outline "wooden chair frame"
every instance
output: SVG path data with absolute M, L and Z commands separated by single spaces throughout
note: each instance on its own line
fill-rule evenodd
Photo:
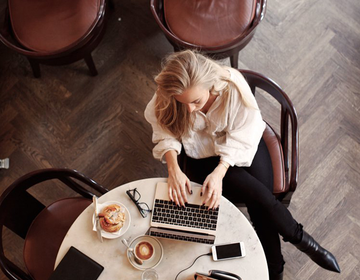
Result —
M 53 65 L 64 65 L 72 63 L 79 60 L 84 59 L 92 76 L 96 76 L 98 73 L 94 64 L 91 53 L 99 44 L 105 33 L 107 19 L 106 14 L 107 3 L 106 0 L 101 0 L 100 7 L 97 18 L 85 34 L 74 43 L 62 49 L 52 52 L 38 52 L 29 50 L 25 48 L 17 42 L 13 34 L 13 31 L 11 25 L 9 11 L 7 7 L 6 9 L 4 19 L 0 27 L 0 41 L 10 49 L 18 53 L 27 57 L 33 72 L 34 77 L 38 78 L 41 76 L 40 69 L 40 64 Z
M 238 68 L 238 63 L 239 51 L 245 47 L 250 41 L 254 35 L 257 27 L 263 19 L 265 15 L 266 10 L 267 0 L 257 0 L 256 5 L 256 13 L 252 23 L 249 29 L 242 36 L 231 42 L 220 46 L 212 47 L 206 47 L 193 44 L 187 42 L 180 39 L 168 29 L 164 16 L 163 0 L 150 0 L 150 9 L 158 25 L 168 40 L 172 45 L 175 51 L 186 49 L 195 49 L 200 51 L 216 59 L 220 59 L 230 57 L 231 64 L 233 68 Z
M 297 114 L 292 102 L 288 96 L 280 87 L 277 83 L 261 74 L 248 70 L 239 70 L 245 77 L 254 95 L 257 87 L 258 88 L 269 94 L 278 101 L 281 106 L 280 121 L 280 134 L 276 134 L 280 142 L 282 147 L 285 171 L 285 176 L 286 192 L 278 195 L 277 197 L 285 206 L 289 206 L 291 198 L 296 189 L 298 181 L 299 165 L 299 134 L 297 118 Z M 289 140 L 291 135 L 291 141 Z
M 6 227 L 24 239 L 32 221 L 46 207 L 26 191 L 33 186 L 46 181 L 57 179 L 74 191 L 83 197 L 91 200 L 94 194 L 92 190 L 104 195 L 108 190 L 76 170 L 52 168 L 34 171 L 23 176 L 10 185 L 0 196 L 0 266 L 5 275 L 10 279 L 17 280 L 34 280 L 29 274 L 18 267 L 5 256 L 3 244 L 3 228 Z M 10 217 L 16 216 L 19 218 L 15 221 Z M 78 183 L 83 183 L 87 188 Z

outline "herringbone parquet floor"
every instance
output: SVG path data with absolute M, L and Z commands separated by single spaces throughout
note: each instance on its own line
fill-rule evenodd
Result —
M 143 117 L 143 111 L 155 88 L 152 78 L 159 70 L 161 58 L 172 49 L 151 16 L 147 0 L 117 0 L 110 19 L 104 40 L 93 54 L 99 73 L 97 77 L 88 76 L 86 65 L 82 61 L 71 65 L 59 67 L 42 66 L 42 78 L 34 79 L 26 59 L 10 51 L 4 46 L 0 45 L 0 158 L 10 157 L 10 170 L 0 170 L 0 193 L 19 176 L 36 169 L 51 167 L 68 167 L 79 170 L 110 189 L 129 181 L 150 177 L 166 177 L 165 166 L 152 159 L 151 129 Z M 338 260 L 342 270 L 340 275 L 321 269 L 291 245 L 284 243 L 284 255 L 286 260 L 285 279 L 309 280 L 342 279 L 351 280 L 360 279 L 360 185 L 360 51 L 360 4 L 358 0 L 289 1 L 269 0 L 267 12 L 252 41 L 240 54 L 239 68 L 255 70 L 272 78 L 287 92 L 297 109 L 300 125 L 300 170 L 299 185 L 290 206 L 291 212 L 320 243 L 334 253 Z M 44 200 L 51 200 L 54 191 L 42 190 Z M 19 258 L 14 247 L 6 252 L 14 258 Z M 6 278 L 0 272 L 0 280 Z

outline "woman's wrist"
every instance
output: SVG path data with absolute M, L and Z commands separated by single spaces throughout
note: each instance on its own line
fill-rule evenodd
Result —
M 177 165 L 170 165 L 172 166 L 168 166 L 168 174 L 170 175 L 178 173 L 180 171 L 181 171 L 180 167 Z
M 226 170 L 228 170 L 228 169 L 230 165 L 230 164 L 224 161 L 220 160 L 219 164 L 220 164 L 225 167 Z
M 216 169 L 221 174 L 222 178 L 224 178 L 228 169 L 229 165 L 230 166 L 228 163 L 221 161 L 220 161 Z
M 179 166 L 177 160 L 177 155 L 176 151 L 172 150 L 169 150 L 169 151 L 165 153 L 165 156 L 167 164 L 168 172 L 175 171 L 179 168 Z

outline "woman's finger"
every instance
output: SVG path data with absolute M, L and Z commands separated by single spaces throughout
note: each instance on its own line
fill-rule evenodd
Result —
M 174 188 L 173 193 L 174 201 L 176 205 L 179 205 L 179 199 L 176 191 Z
M 214 209 L 217 209 L 219 207 L 221 199 L 221 194 L 220 196 L 219 194 L 218 199 L 215 205 Z
M 172 192 L 173 194 L 173 190 L 170 186 L 168 189 L 168 195 L 171 201 L 175 201 L 174 200 Z
M 188 202 L 187 197 L 187 196 L 186 192 L 185 187 L 181 187 L 180 189 L 181 201 L 183 202 L 182 205 L 185 206 L 184 202 L 185 203 L 186 203 Z
M 181 188 L 178 188 L 176 193 L 177 195 L 177 196 L 179 203 L 178 205 L 185 206 L 183 194 L 184 193 L 186 192 Z
M 205 198 L 203 202 L 204 205 L 209 202 L 212 197 L 214 192 L 215 191 L 209 188 L 206 193 Z
M 201 195 L 202 196 L 206 193 L 206 189 L 208 184 L 208 178 L 206 178 L 201 188 L 200 196 Z
M 208 209 L 214 209 L 216 204 L 218 200 L 218 196 L 217 192 L 214 191 L 212 194 L 210 203 Z
M 191 194 L 194 192 L 192 192 L 192 188 L 190 180 L 187 178 L 186 183 L 186 187 L 190 195 Z

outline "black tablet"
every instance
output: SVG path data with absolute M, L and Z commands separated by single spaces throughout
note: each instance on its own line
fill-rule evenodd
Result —
M 96 280 L 104 269 L 104 267 L 74 247 L 72 245 L 52 274 L 49 279 L 50 280 Z

